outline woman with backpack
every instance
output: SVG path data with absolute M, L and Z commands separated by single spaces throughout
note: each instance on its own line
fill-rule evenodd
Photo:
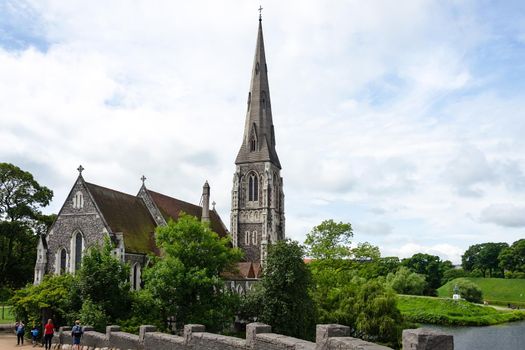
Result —
M 80 322 L 81 321 L 77 320 L 72 328 L 73 348 L 79 350 L 80 350 L 80 341 L 83 334 L 83 331 L 81 325 L 80 327 Z

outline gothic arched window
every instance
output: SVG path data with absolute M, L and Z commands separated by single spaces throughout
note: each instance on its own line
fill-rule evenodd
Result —
M 70 267 L 71 265 L 71 272 L 74 272 L 80 269 L 84 247 L 84 240 L 82 235 L 81 232 L 77 232 L 73 234 L 71 242 L 71 249 L 72 257 Z
M 250 245 L 250 233 L 251 232 L 247 231 L 245 233 L 245 243 L 246 247 L 248 245 Z
M 250 152 L 252 152 L 256 151 L 256 141 L 253 137 L 250 141 Z
M 253 231 L 252 234 L 252 243 L 253 245 L 257 245 L 258 238 L 257 235 L 257 231 Z
M 253 174 L 249 174 L 248 189 L 248 200 L 251 201 L 257 201 L 258 199 L 258 180 L 257 175 Z
M 79 209 L 83 208 L 84 201 L 83 199 L 83 195 L 81 191 L 77 191 L 73 199 L 73 206 L 75 209 Z
M 135 290 L 139 290 L 141 285 L 141 267 L 139 263 L 137 263 L 133 265 L 132 276 L 132 289 Z
M 66 271 L 67 257 L 67 253 L 65 248 L 62 248 L 60 254 L 60 270 L 59 274 L 61 275 L 65 273 Z

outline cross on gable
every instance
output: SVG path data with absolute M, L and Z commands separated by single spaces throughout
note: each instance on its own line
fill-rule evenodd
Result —
M 83 172 L 84 168 L 82 165 L 79 165 L 79 167 L 77 169 L 79 173 L 79 175 L 82 175 L 82 170 Z
M 143 175 L 141 178 L 141 180 L 144 186 L 145 183 L 145 181 L 147 178 Z

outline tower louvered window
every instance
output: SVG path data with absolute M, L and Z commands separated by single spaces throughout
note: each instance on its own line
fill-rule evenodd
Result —
M 251 201 L 257 201 L 258 199 L 258 178 L 255 174 L 251 174 L 249 177 L 248 190 L 248 200 Z

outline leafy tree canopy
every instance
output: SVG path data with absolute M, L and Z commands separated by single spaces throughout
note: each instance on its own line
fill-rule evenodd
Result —
M 10 288 L 18 288 L 32 280 L 36 252 L 37 238 L 36 234 L 44 234 L 56 216 L 47 216 L 40 213 L 40 208 L 48 205 L 52 198 L 53 192 L 36 181 L 31 174 L 9 163 L 0 163 L 0 285 Z
M 509 247 L 502 249 L 498 258 L 499 262 L 499 267 L 510 272 L 518 272 L 525 273 L 525 239 L 521 239 L 516 241 Z
M 304 249 L 295 241 L 286 240 L 270 245 L 263 278 L 261 284 L 253 293 L 249 293 L 244 303 L 243 316 L 256 317 L 260 321 L 271 325 L 274 332 L 304 339 L 312 339 L 315 332 L 315 308 L 309 293 L 311 286 L 311 273 L 303 261 Z
M 350 247 L 351 239 L 353 235 L 351 224 L 342 222 L 336 223 L 333 219 L 323 221 L 320 225 L 314 227 L 307 235 L 305 242 L 307 247 L 309 256 L 315 259 L 341 259 L 349 257 L 351 254 Z
M 422 295 L 426 287 L 425 276 L 414 272 L 403 266 L 401 266 L 395 273 L 391 273 L 387 275 L 386 280 L 386 284 L 389 286 L 399 294 L 418 295 Z
M 499 258 L 501 252 L 508 247 L 508 243 L 495 243 L 489 242 L 487 243 L 477 244 L 469 247 L 462 257 L 462 266 L 465 271 L 472 272 L 476 270 L 480 271 L 483 277 L 503 277 L 503 271 L 500 267 L 498 258 Z
M 167 320 L 168 317 L 175 317 L 178 326 L 189 323 L 200 323 L 206 325 L 211 331 L 220 331 L 233 320 L 237 296 L 223 289 L 224 284 L 221 273 L 234 269 L 234 264 L 240 260 L 242 253 L 236 248 L 230 248 L 230 241 L 229 237 L 220 238 L 208 225 L 189 215 L 182 214 L 176 222 L 170 220 L 166 226 L 158 227 L 156 233 L 156 240 L 158 245 L 164 252 L 163 257 L 155 262 L 153 266 L 144 271 L 145 288 L 151 296 L 158 304 L 162 319 Z
M 34 179 L 32 174 L 22 170 L 18 167 L 9 163 L 0 163 L 0 220 L 7 221 L 14 221 L 37 220 L 41 214 L 39 209 L 48 205 L 53 196 L 53 192 L 46 187 L 42 186 Z
M 427 286 L 424 292 L 427 295 L 435 295 L 437 290 L 442 284 L 443 272 L 452 267 L 451 263 L 447 261 L 443 262 L 439 256 L 421 253 L 417 253 L 410 258 L 402 259 L 402 265 L 407 267 L 414 272 L 425 276 L 427 282 Z
M 125 317 L 129 311 L 131 304 L 129 277 L 129 266 L 118 259 L 112 252 L 113 246 L 107 238 L 103 247 L 90 247 L 82 259 L 82 264 L 78 274 L 78 281 L 80 296 L 84 303 L 89 300 L 91 304 L 96 306 L 88 311 L 100 310 L 105 314 L 107 323 L 114 322 L 118 319 Z M 103 323 L 97 320 L 97 324 Z

